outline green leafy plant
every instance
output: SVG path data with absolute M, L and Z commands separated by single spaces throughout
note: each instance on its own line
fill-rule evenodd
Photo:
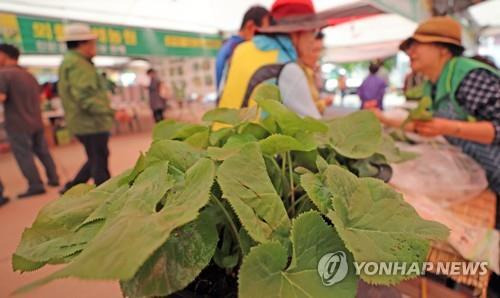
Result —
M 395 140 L 405 142 L 412 143 L 412 140 L 406 135 L 405 130 L 406 126 L 413 121 L 431 121 L 433 117 L 433 112 L 430 110 L 432 105 L 432 99 L 428 96 L 424 96 L 419 99 L 417 107 L 412 109 L 408 109 L 408 115 L 398 128 L 391 132 L 391 137 Z
M 428 121 L 432 120 L 433 115 L 430 109 L 432 105 L 432 101 L 430 97 L 429 96 L 425 96 L 420 99 L 420 100 L 417 107 L 413 109 L 410 110 L 408 115 L 404 122 L 402 123 L 401 128 L 404 128 L 409 122 L 417 120 L 420 121 Z
M 41 210 L 32 226 L 24 231 L 21 241 L 12 259 L 13 269 L 23 272 L 35 270 L 47 264 L 67 264 L 62 269 L 17 291 L 24 292 L 59 278 L 119 280 L 124 295 L 130 297 L 165 296 L 185 292 L 197 295 L 255 297 L 256 291 L 265 296 L 282 297 L 355 297 L 359 278 L 374 284 L 394 284 L 411 277 L 406 275 L 355 275 L 354 261 L 424 262 L 431 239 L 444 239 L 448 232 L 443 225 L 421 219 L 398 193 L 379 179 L 379 169 L 371 167 L 410 158 L 383 135 L 379 123 L 372 113 L 365 111 L 325 122 L 297 115 L 278 102 L 279 94 L 274 87 L 263 85 L 256 92 L 257 105 L 266 118 L 249 123 L 259 112 L 256 107 L 242 110 L 218 109 L 208 112 L 204 118 L 207 124 L 199 125 L 165 121 L 155 126 L 151 148 L 139 157 L 134 168 L 96 188 L 85 185 L 76 186 L 59 199 L 48 204 Z M 345 276 L 334 284 L 326 285 L 317 268 L 325 255 L 340 251 L 347 261 Z M 218 130 L 212 130 L 213 123 L 223 123 L 232 125 Z

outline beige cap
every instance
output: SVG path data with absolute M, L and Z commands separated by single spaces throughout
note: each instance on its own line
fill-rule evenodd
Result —
M 451 44 L 461 47 L 463 49 L 461 38 L 461 25 L 449 16 L 442 17 L 433 17 L 424 22 L 419 25 L 413 35 L 401 43 L 399 47 L 401 50 L 406 51 L 413 41 L 417 41 L 423 43 L 432 43 L 437 42 Z
M 82 41 L 93 40 L 97 39 L 97 35 L 93 33 L 92 32 L 89 25 L 82 23 L 73 23 L 64 26 L 64 35 L 62 39 L 62 41 Z

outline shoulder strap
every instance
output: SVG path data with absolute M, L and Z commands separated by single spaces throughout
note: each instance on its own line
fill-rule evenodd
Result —
M 252 76 L 249 82 L 242 102 L 241 107 L 248 107 L 251 95 L 253 91 L 259 84 L 271 79 L 275 79 L 278 81 L 282 70 L 287 63 L 282 64 L 271 64 L 265 65 L 258 69 Z

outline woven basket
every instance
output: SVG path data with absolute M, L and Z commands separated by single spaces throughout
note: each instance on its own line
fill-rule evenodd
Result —
M 450 209 L 457 217 L 472 225 L 491 228 L 495 228 L 496 204 L 496 195 L 488 189 L 475 198 L 452 206 Z M 427 258 L 429 262 L 467 262 L 458 252 L 445 242 L 434 242 Z M 448 276 L 457 282 L 465 285 L 474 287 L 476 293 L 481 297 L 487 298 L 487 288 L 491 272 L 485 275 L 473 274 Z M 434 270 L 430 272 L 436 273 Z

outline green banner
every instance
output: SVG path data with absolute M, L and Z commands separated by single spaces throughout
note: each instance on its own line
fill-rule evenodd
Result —
M 95 24 L 89 24 L 98 37 L 98 53 L 102 55 L 123 56 L 140 56 L 144 55 L 161 56 L 181 56 L 185 57 L 202 56 L 215 56 L 222 42 L 221 38 L 216 35 L 202 34 L 120 26 Z M 59 54 L 65 51 L 65 43 L 61 42 L 65 23 L 59 20 L 44 18 L 24 16 L 0 12 L 0 42 L 14 43 L 22 49 L 23 53 L 30 54 Z

